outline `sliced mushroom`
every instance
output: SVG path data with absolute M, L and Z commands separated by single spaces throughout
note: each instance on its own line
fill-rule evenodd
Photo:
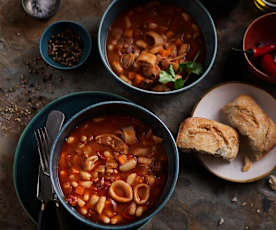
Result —
M 131 186 L 127 183 L 121 180 L 116 180 L 118 181 L 113 182 L 110 187 L 109 189 L 109 193 L 112 198 L 118 202 L 124 203 L 129 202 L 133 199 L 133 192 Z
M 122 129 L 123 133 L 122 131 L 122 136 L 124 140 L 127 144 L 135 144 L 137 141 L 136 134 L 135 130 L 133 126 L 127 126 L 129 127 L 125 127 Z
M 150 189 L 149 185 L 142 183 L 144 184 L 139 184 L 134 187 L 134 201 L 138 204 L 143 204 L 147 202 L 149 198 L 150 194 Z
M 127 146 L 124 142 L 123 140 L 116 136 L 112 134 L 103 134 L 101 135 L 97 135 L 95 139 L 97 143 L 104 145 L 106 145 L 113 148 L 115 151 L 126 154 L 127 152 Z
M 156 32 L 152 31 L 150 31 L 145 34 L 147 35 L 153 39 L 153 44 L 154 46 L 158 45 L 162 45 L 164 42 L 164 41 L 161 35 Z

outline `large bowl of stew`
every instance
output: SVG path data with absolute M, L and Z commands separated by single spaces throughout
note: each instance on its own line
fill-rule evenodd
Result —
M 54 190 L 61 203 L 69 213 L 86 225 L 98 229 L 137 229 L 143 225 L 159 212 L 170 198 L 175 188 L 179 170 L 179 160 L 178 151 L 173 136 L 167 127 L 158 117 L 148 110 L 138 105 L 128 102 L 112 101 L 99 103 L 85 108 L 70 119 L 64 126 L 54 142 L 51 152 L 50 163 L 50 175 Z
M 106 10 L 101 20 L 98 32 L 98 46 L 100 55 L 103 62 L 110 74 L 120 83 L 124 86 L 137 92 L 158 95 L 164 95 L 182 92 L 194 86 L 202 80 L 208 73 L 212 67 L 215 59 L 217 48 L 217 38 L 215 25 L 210 15 L 204 6 L 197 0 L 177 0 L 143 1 L 114 0 Z

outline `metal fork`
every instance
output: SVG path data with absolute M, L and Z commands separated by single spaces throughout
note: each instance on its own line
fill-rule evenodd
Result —
M 44 128 L 40 128 L 35 131 L 35 136 L 38 147 L 38 151 L 39 155 L 41 168 L 43 173 L 48 176 L 50 176 L 49 173 L 49 155 L 50 151 L 49 142 L 49 137 L 47 132 L 46 127 L 42 127 Z

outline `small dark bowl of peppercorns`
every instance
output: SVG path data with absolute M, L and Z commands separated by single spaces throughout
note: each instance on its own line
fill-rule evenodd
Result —
M 46 63 L 53 67 L 57 69 L 65 70 L 69 70 L 77 68 L 85 62 L 89 56 L 91 51 L 91 38 L 89 33 L 83 26 L 78 23 L 71 21 L 57 21 L 46 28 L 41 37 L 40 42 L 40 52 L 42 57 Z

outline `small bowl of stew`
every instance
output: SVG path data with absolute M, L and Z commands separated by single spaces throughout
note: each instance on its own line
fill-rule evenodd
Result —
M 88 107 L 73 116 L 64 126 L 53 144 L 50 161 L 50 175 L 54 190 L 62 205 L 66 208 L 68 212 L 84 224 L 97 229 L 136 229 L 142 226 L 161 210 L 173 193 L 177 180 L 179 168 L 179 160 L 178 151 L 172 134 L 162 121 L 154 114 L 142 107 L 132 103 L 126 102 L 113 101 L 99 103 Z
M 98 33 L 98 46 L 100 54 L 106 68 L 115 79 L 124 86 L 137 92 L 158 95 L 178 93 L 186 90 L 192 87 L 202 80 L 209 72 L 214 62 L 217 48 L 217 42 L 216 29 L 213 21 L 210 15 L 206 9 L 199 1 L 195 0 L 179 1 L 181 0 L 163 1 L 139 1 L 115 0 L 110 5 L 105 12 L 101 20 Z

